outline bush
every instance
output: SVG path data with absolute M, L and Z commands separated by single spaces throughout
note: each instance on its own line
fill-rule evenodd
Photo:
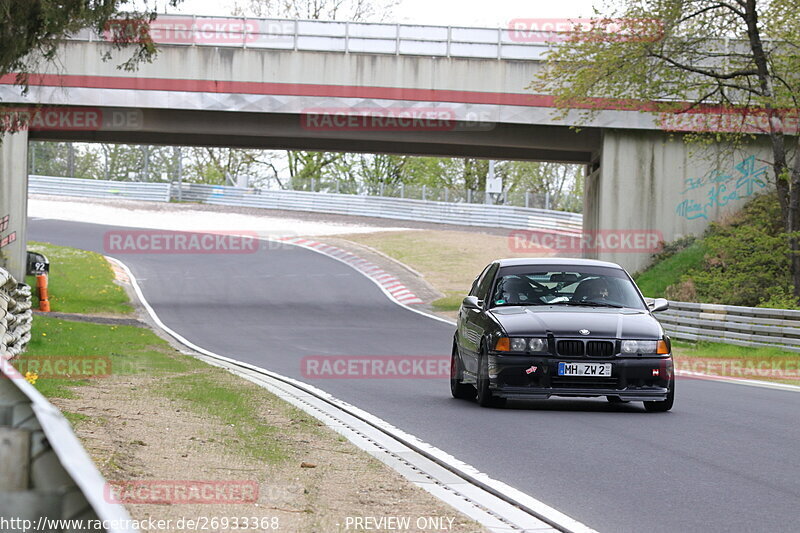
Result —
M 788 239 L 783 231 L 781 211 L 775 194 L 757 196 L 724 224 L 713 223 L 703 239 L 705 254 L 700 268 L 694 268 L 681 277 L 681 281 L 667 288 L 667 294 L 689 296 L 694 292 L 694 301 L 731 305 L 797 308 L 799 304 L 793 294 L 790 270 Z

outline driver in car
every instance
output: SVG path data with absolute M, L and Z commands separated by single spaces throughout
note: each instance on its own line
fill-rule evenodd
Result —
M 609 289 L 607 281 L 605 278 L 597 278 L 595 279 L 587 280 L 580 285 L 576 293 L 579 293 L 578 301 L 600 301 L 608 299 L 609 293 Z

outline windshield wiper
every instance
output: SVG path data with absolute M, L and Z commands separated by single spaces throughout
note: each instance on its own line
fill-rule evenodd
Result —
M 571 305 L 575 306 L 596 307 L 624 308 L 626 306 L 611 303 L 607 302 L 587 301 L 583 302 L 567 301 L 560 302 L 554 302 L 547 305 Z

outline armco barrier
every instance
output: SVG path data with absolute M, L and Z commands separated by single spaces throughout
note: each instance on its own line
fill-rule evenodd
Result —
M 137 183 L 53 177 L 29 176 L 29 192 L 33 194 L 104 198 L 119 198 L 166 202 L 172 199 L 218 205 L 316 212 L 473 226 L 484 226 L 514 229 L 541 229 L 578 234 L 582 229 L 582 215 L 568 212 L 518 207 L 465 203 L 439 202 L 388 197 L 278 190 L 263 190 L 199 184 L 172 185 L 165 183 Z
M 705 341 L 747 346 L 775 347 L 800 353 L 800 310 L 757 308 L 711 304 L 670 301 L 670 310 L 656 314 L 667 333 L 673 338 L 691 341 Z
M 110 504 L 103 499 L 104 480 L 74 434 L 68 421 L 13 366 L 13 359 L 24 350 L 30 338 L 31 324 L 31 295 L 29 287 L 20 284 L 0 267 L 0 413 L 0 520 L 2 531 L 104 531 L 108 533 L 135 533 L 130 517 L 122 506 Z M 83 526 L 59 524 L 60 520 L 83 520 Z M 98 528 L 88 525 L 90 521 L 104 521 L 110 527 Z
M 34 194 L 102 198 L 121 198 L 134 200 L 170 202 L 170 183 L 146 183 L 82 179 L 39 176 L 29 176 L 29 193 Z

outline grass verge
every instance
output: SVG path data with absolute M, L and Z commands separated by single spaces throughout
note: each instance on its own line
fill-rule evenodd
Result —
M 652 298 L 664 297 L 667 287 L 678 284 L 682 277 L 694 269 L 701 268 L 706 251 L 701 242 L 695 242 L 690 246 L 659 262 L 636 276 L 636 282 L 644 295 Z
M 29 242 L 28 250 L 43 253 L 50 260 L 49 292 L 52 311 L 68 313 L 113 315 L 129 315 L 133 309 L 124 290 L 114 282 L 114 272 L 101 254 L 45 243 Z M 37 283 L 34 277 L 28 275 L 25 282 L 35 288 Z M 38 306 L 38 302 L 34 301 L 34 306 Z

